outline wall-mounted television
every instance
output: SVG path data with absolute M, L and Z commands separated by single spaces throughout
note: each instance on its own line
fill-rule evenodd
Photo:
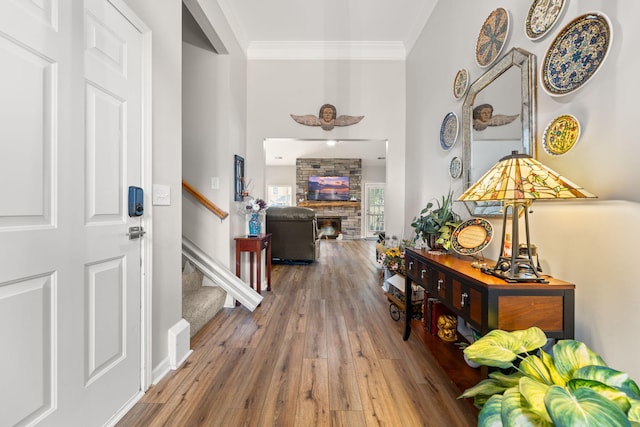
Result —
M 324 201 L 349 201 L 349 176 L 309 176 L 308 183 L 308 189 L 307 200 Z

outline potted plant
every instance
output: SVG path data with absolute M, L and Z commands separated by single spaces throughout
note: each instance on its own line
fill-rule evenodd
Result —
M 441 201 L 436 200 L 436 204 L 430 201 L 417 217 L 413 219 L 411 225 L 414 229 L 416 234 L 415 239 L 420 238 L 427 243 L 431 249 L 441 249 L 449 250 L 451 247 L 451 236 L 453 232 L 461 222 L 460 216 L 453 211 L 453 192 L 451 189 L 446 196 L 442 196 Z
M 573 340 L 562 340 L 557 342 L 549 353 L 541 349 L 548 341 L 543 331 L 536 327 L 524 330 L 511 332 L 493 330 L 464 349 L 465 357 L 480 364 L 503 369 L 493 371 L 475 386 L 466 390 L 459 398 L 474 397 L 476 405 L 482 408 L 479 414 L 478 425 L 495 427 L 504 426 L 625 426 L 640 425 L 640 388 L 627 374 L 608 367 L 600 356 L 588 348 L 584 343 Z

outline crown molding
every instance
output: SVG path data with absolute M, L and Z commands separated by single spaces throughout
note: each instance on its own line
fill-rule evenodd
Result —
M 404 61 L 406 57 L 406 48 L 402 42 L 328 42 L 324 41 L 320 42 L 276 41 L 250 42 L 247 51 L 247 59 L 252 60 L 381 60 Z

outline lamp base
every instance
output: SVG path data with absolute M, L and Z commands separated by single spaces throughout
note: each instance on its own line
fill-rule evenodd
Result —
M 500 252 L 506 255 L 500 256 L 493 268 L 484 268 L 480 270 L 485 273 L 498 277 L 510 283 L 532 282 L 539 283 L 548 283 L 548 281 L 541 277 L 539 273 L 540 269 L 533 265 L 532 253 L 529 235 L 528 206 L 531 202 L 526 200 L 522 201 L 516 200 L 505 205 L 503 221 L 502 244 Z M 509 252 L 508 257 L 505 253 L 505 242 L 507 219 L 509 209 L 511 213 L 512 229 L 513 242 L 517 251 Z M 526 243 L 519 245 L 519 236 L 518 221 L 520 211 L 524 214 L 526 238 Z M 524 252 L 523 256 L 519 255 Z
M 548 280 L 538 276 L 534 273 L 528 272 L 518 272 L 512 275 L 510 271 L 504 271 L 500 269 L 492 268 L 481 268 L 482 272 L 502 279 L 509 283 L 549 283 Z

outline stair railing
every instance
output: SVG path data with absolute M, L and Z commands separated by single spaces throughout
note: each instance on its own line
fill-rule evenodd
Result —
M 191 185 L 183 179 L 182 181 L 182 187 L 189 193 L 199 202 L 222 220 L 228 217 L 229 213 L 224 211 L 212 202 L 209 200 Z
M 240 303 L 252 312 L 259 305 L 263 297 L 259 294 L 249 285 L 238 277 L 225 266 L 210 257 L 190 240 L 183 236 L 182 239 L 182 245 L 183 255 L 199 270 L 208 278 L 214 282 Z

